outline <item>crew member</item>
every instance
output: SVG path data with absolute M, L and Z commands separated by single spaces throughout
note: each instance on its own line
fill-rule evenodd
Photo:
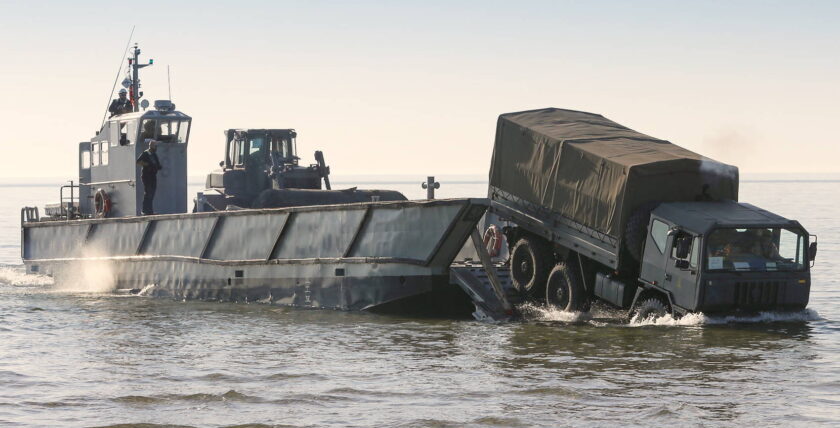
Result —
M 144 193 L 142 205 L 142 215 L 150 215 L 154 214 L 153 207 L 153 200 L 155 193 L 157 184 L 156 175 L 158 171 L 162 169 L 160 162 L 156 153 L 156 147 L 158 142 L 154 140 L 149 140 L 149 148 L 140 155 L 137 160 L 137 164 L 142 167 L 141 174 L 141 178 L 144 188 Z
M 119 99 L 114 99 L 109 107 L 109 111 L 111 114 L 111 116 L 132 112 L 133 108 L 130 100 L 127 99 L 127 90 L 123 88 L 119 90 Z

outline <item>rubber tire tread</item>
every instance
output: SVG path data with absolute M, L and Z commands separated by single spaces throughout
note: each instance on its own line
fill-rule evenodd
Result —
M 551 254 L 546 243 L 540 242 L 540 238 L 526 236 L 517 241 L 510 256 L 511 264 L 511 278 L 513 285 L 518 291 L 531 297 L 540 296 L 544 290 L 549 271 L 551 260 Z M 518 262 L 520 258 L 526 256 L 531 259 L 534 273 L 531 276 L 530 280 L 523 283 L 512 270 L 516 269 L 513 264 Z
M 546 286 L 546 303 L 565 311 L 586 311 L 590 308 L 584 285 L 576 268 L 568 266 L 565 262 L 561 262 L 556 264 L 549 274 Z M 568 304 L 564 307 L 559 307 L 553 298 L 556 294 L 554 290 L 558 286 L 566 286 L 569 294 Z
M 650 296 L 645 298 L 639 303 L 638 303 L 634 309 L 632 318 L 644 319 L 649 318 L 653 313 L 657 314 L 656 318 L 664 316 L 671 313 L 668 303 L 663 298 L 656 296 Z

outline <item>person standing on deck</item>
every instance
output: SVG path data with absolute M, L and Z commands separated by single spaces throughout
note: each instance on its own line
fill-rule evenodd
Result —
M 109 112 L 111 113 L 111 117 L 122 114 L 132 112 L 133 108 L 130 100 L 128 100 L 126 95 L 127 93 L 126 89 L 120 89 L 119 94 L 119 98 L 113 100 L 109 107 Z
M 162 169 L 160 162 L 156 153 L 156 147 L 158 142 L 154 140 L 149 140 L 149 148 L 140 155 L 137 160 L 137 165 L 142 166 L 141 174 L 141 178 L 144 188 L 144 192 L 141 215 L 153 215 L 153 200 L 157 185 L 156 173 Z

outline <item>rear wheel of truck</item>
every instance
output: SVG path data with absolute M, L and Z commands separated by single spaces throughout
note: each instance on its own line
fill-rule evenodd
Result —
M 546 303 L 565 311 L 586 311 L 588 300 L 580 276 L 575 269 L 569 267 L 562 262 L 555 265 L 548 277 L 546 288 Z
M 516 242 L 510 257 L 510 263 L 512 283 L 517 290 L 532 297 L 540 296 L 544 289 L 550 265 L 553 260 L 551 252 L 547 245 L 539 240 L 539 238 L 529 237 L 523 237 Z
M 649 296 L 638 302 L 631 315 L 631 320 L 634 319 L 638 321 L 649 319 L 655 319 L 663 317 L 670 313 L 669 305 L 661 296 Z

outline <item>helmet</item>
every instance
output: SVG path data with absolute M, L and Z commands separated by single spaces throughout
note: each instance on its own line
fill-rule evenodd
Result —
M 126 94 L 127 92 L 125 88 L 121 88 L 119 91 L 119 94 Z

